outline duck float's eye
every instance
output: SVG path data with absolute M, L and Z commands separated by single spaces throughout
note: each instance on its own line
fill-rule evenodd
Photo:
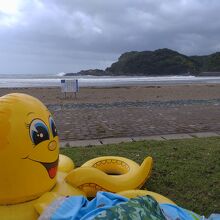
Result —
M 54 137 L 58 135 L 57 133 L 57 129 L 54 121 L 52 117 L 50 116 L 49 120 L 51 129 L 52 131 L 53 137 Z
M 36 145 L 42 142 L 42 141 L 49 140 L 49 134 L 48 129 L 44 122 L 38 119 L 36 119 L 32 121 L 30 127 L 30 135 L 32 142 Z

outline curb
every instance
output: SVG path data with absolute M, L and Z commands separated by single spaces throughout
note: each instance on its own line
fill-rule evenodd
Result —
M 108 144 L 116 144 L 128 142 L 142 141 L 147 140 L 153 140 L 162 141 L 169 140 L 188 139 L 197 138 L 216 137 L 220 137 L 220 131 L 216 131 L 218 132 L 203 132 L 191 133 L 171 134 L 162 135 L 146 136 L 129 137 L 109 138 L 100 139 L 84 140 L 66 141 L 62 141 L 60 142 L 60 146 L 61 148 L 72 147 L 79 147 L 98 146 Z

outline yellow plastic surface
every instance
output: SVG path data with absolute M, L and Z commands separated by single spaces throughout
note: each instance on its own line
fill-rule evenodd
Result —
M 58 176 L 56 185 L 55 186 L 51 191 L 56 193 L 62 196 L 77 195 L 85 195 L 85 193 L 69 184 L 65 181 L 65 177 L 67 176 L 67 173 L 58 172 Z
M 9 220 L 31 220 L 39 218 L 38 212 L 42 212 L 45 207 L 55 198 L 54 195 L 85 195 L 78 189 L 76 189 L 64 181 L 66 174 L 74 168 L 74 164 L 71 159 L 63 155 L 59 155 L 59 142 L 55 125 L 51 115 L 47 108 L 36 98 L 23 94 L 15 93 L 0 97 L 0 219 Z M 58 175 L 56 170 L 59 170 Z
M 110 175 L 106 174 L 116 170 L 116 172 L 112 172 L 117 174 L 117 168 L 113 162 L 106 163 L 108 167 L 103 168 L 103 172 L 99 165 L 99 169 L 92 167 L 88 166 L 95 163 L 86 163 L 82 167 L 75 169 L 68 174 L 65 178 L 67 182 L 83 191 L 89 197 L 94 197 L 98 191 L 105 191 L 116 192 L 133 189 L 139 189 L 146 181 L 149 177 L 151 172 L 152 166 L 153 161 L 151 157 L 147 157 L 140 166 L 136 166 L 135 162 L 131 161 L 126 158 L 120 157 L 120 160 L 126 162 L 127 166 L 127 172 L 123 174 L 119 175 Z M 108 160 L 108 156 L 104 159 Z M 104 161 L 102 157 L 100 161 Z
M 128 191 L 123 191 L 116 193 L 118 194 L 128 198 L 134 198 L 140 196 L 144 196 L 149 195 L 153 197 L 158 203 L 162 203 L 171 204 L 175 205 L 175 203 L 169 199 L 162 195 L 151 191 L 145 190 L 126 190 Z
M 107 174 L 115 174 L 113 175 L 121 174 L 125 174 L 129 172 L 133 172 L 139 168 L 139 164 L 129 159 L 123 157 L 115 156 L 101 156 L 103 157 L 98 157 L 90 160 L 83 164 L 81 167 L 93 167 L 98 169 L 106 173 Z
M 58 136 L 53 136 L 50 122 L 51 114 L 43 104 L 37 99 L 28 95 L 16 93 L 0 97 L 0 175 L 1 179 L 0 184 L 0 205 L 13 204 L 19 203 L 31 200 L 38 197 L 44 193 L 52 189 L 56 182 L 56 175 L 58 163 L 59 145 Z M 34 139 L 37 144 L 32 141 L 33 137 Z
M 5 220 L 36 220 L 39 216 L 39 215 L 35 209 L 34 206 L 35 201 L 29 201 L 31 202 L 20 203 L 20 204 L 4 206 L 0 206 L 0 219 Z
M 75 168 L 74 162 L 68 157 L 64 155 L 60 154 L 59 155 L 59 162 L 58 171 L 65 172 L 69 172 Z
M 59 154 L 59 142 L 55 124 L 50 113 L 46 107 L 37 99 L 28 95 L 16 93 L 0 97 L 0 219 L 9 220 L 33 220 L 38 218 L 40 213 L 55 199 L 59 196 L 76 195 L 85 195 L 89 197 L 95 196 L 97 191 L 101 190 L 113 192 L 117 192 L 134 189 L 139 189 L 150 176 L 153 162 L 152 157 L 147 157 L 140 166 L 136 163 L 126 158 L 109 156 L 96 158 L 85 163 L 80 168 L 74 169 L 74 164 L 72 160 L 66 156 Z M 150 192 L 158 199 L 162 200 L 166 197 Z
M 38 199 L 36 201 L 34 204 L 34 207 L 39 214 L 41 214 L 48 206 L 50 204 L 56 199 L 60 196 L 56 193 L 52 192 L 48 192 L 44 194 Z

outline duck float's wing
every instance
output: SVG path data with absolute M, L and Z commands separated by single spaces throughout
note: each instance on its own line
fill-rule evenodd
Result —
M 73 160 L 68 157 L 64 155 L 60 154 L 59 153 L 59 158 L 58 171 L 65 172 L 69 172 L 74 169 L 75 166 Z
M 67 175 L 65 179 L 67 182 L 85 192 L 88 197 L 92 197 L 95 196 L 97 191 L 103 191 L 116 192 L 133 189 L 137 189 L 141 187 L 149 177 L 152 167 L 152 163 L 153 161 L 151 157 L 147 157 L 143 162 L 139 168 L 128 172 L 126 174 L 118 175 L 109 175 L 102 171 L 96 168 L 92 167 L 81 167 L 76 169 L 72 171 Z

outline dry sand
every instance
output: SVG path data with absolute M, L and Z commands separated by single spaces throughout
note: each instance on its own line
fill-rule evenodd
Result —
M 199 84 L 192 84 L 190 85 L 173 85 L 147 86 L 125 87 L 103 88 L 81 88 L 79 93 L 77 95 L 77 99 L 75 99 L 73 95 L 69 94 L 67 99 L 64 99 L 64 95 L 58 87 L 44 88 L 0 88 L 0 96 L 7 94 L 7 93 L 18 92 L 29 94 L 38 98 L 46 104 L 53 104 L 76 103 L 107 103 L 129 101 L 142 101 L 155 100 L 159 101 L 170 100 L 180 100 L 191 99 L 195 100 L 210 99 L 216 99 L 220 98 L 220 84 L 209 84 L 203 85 Z

